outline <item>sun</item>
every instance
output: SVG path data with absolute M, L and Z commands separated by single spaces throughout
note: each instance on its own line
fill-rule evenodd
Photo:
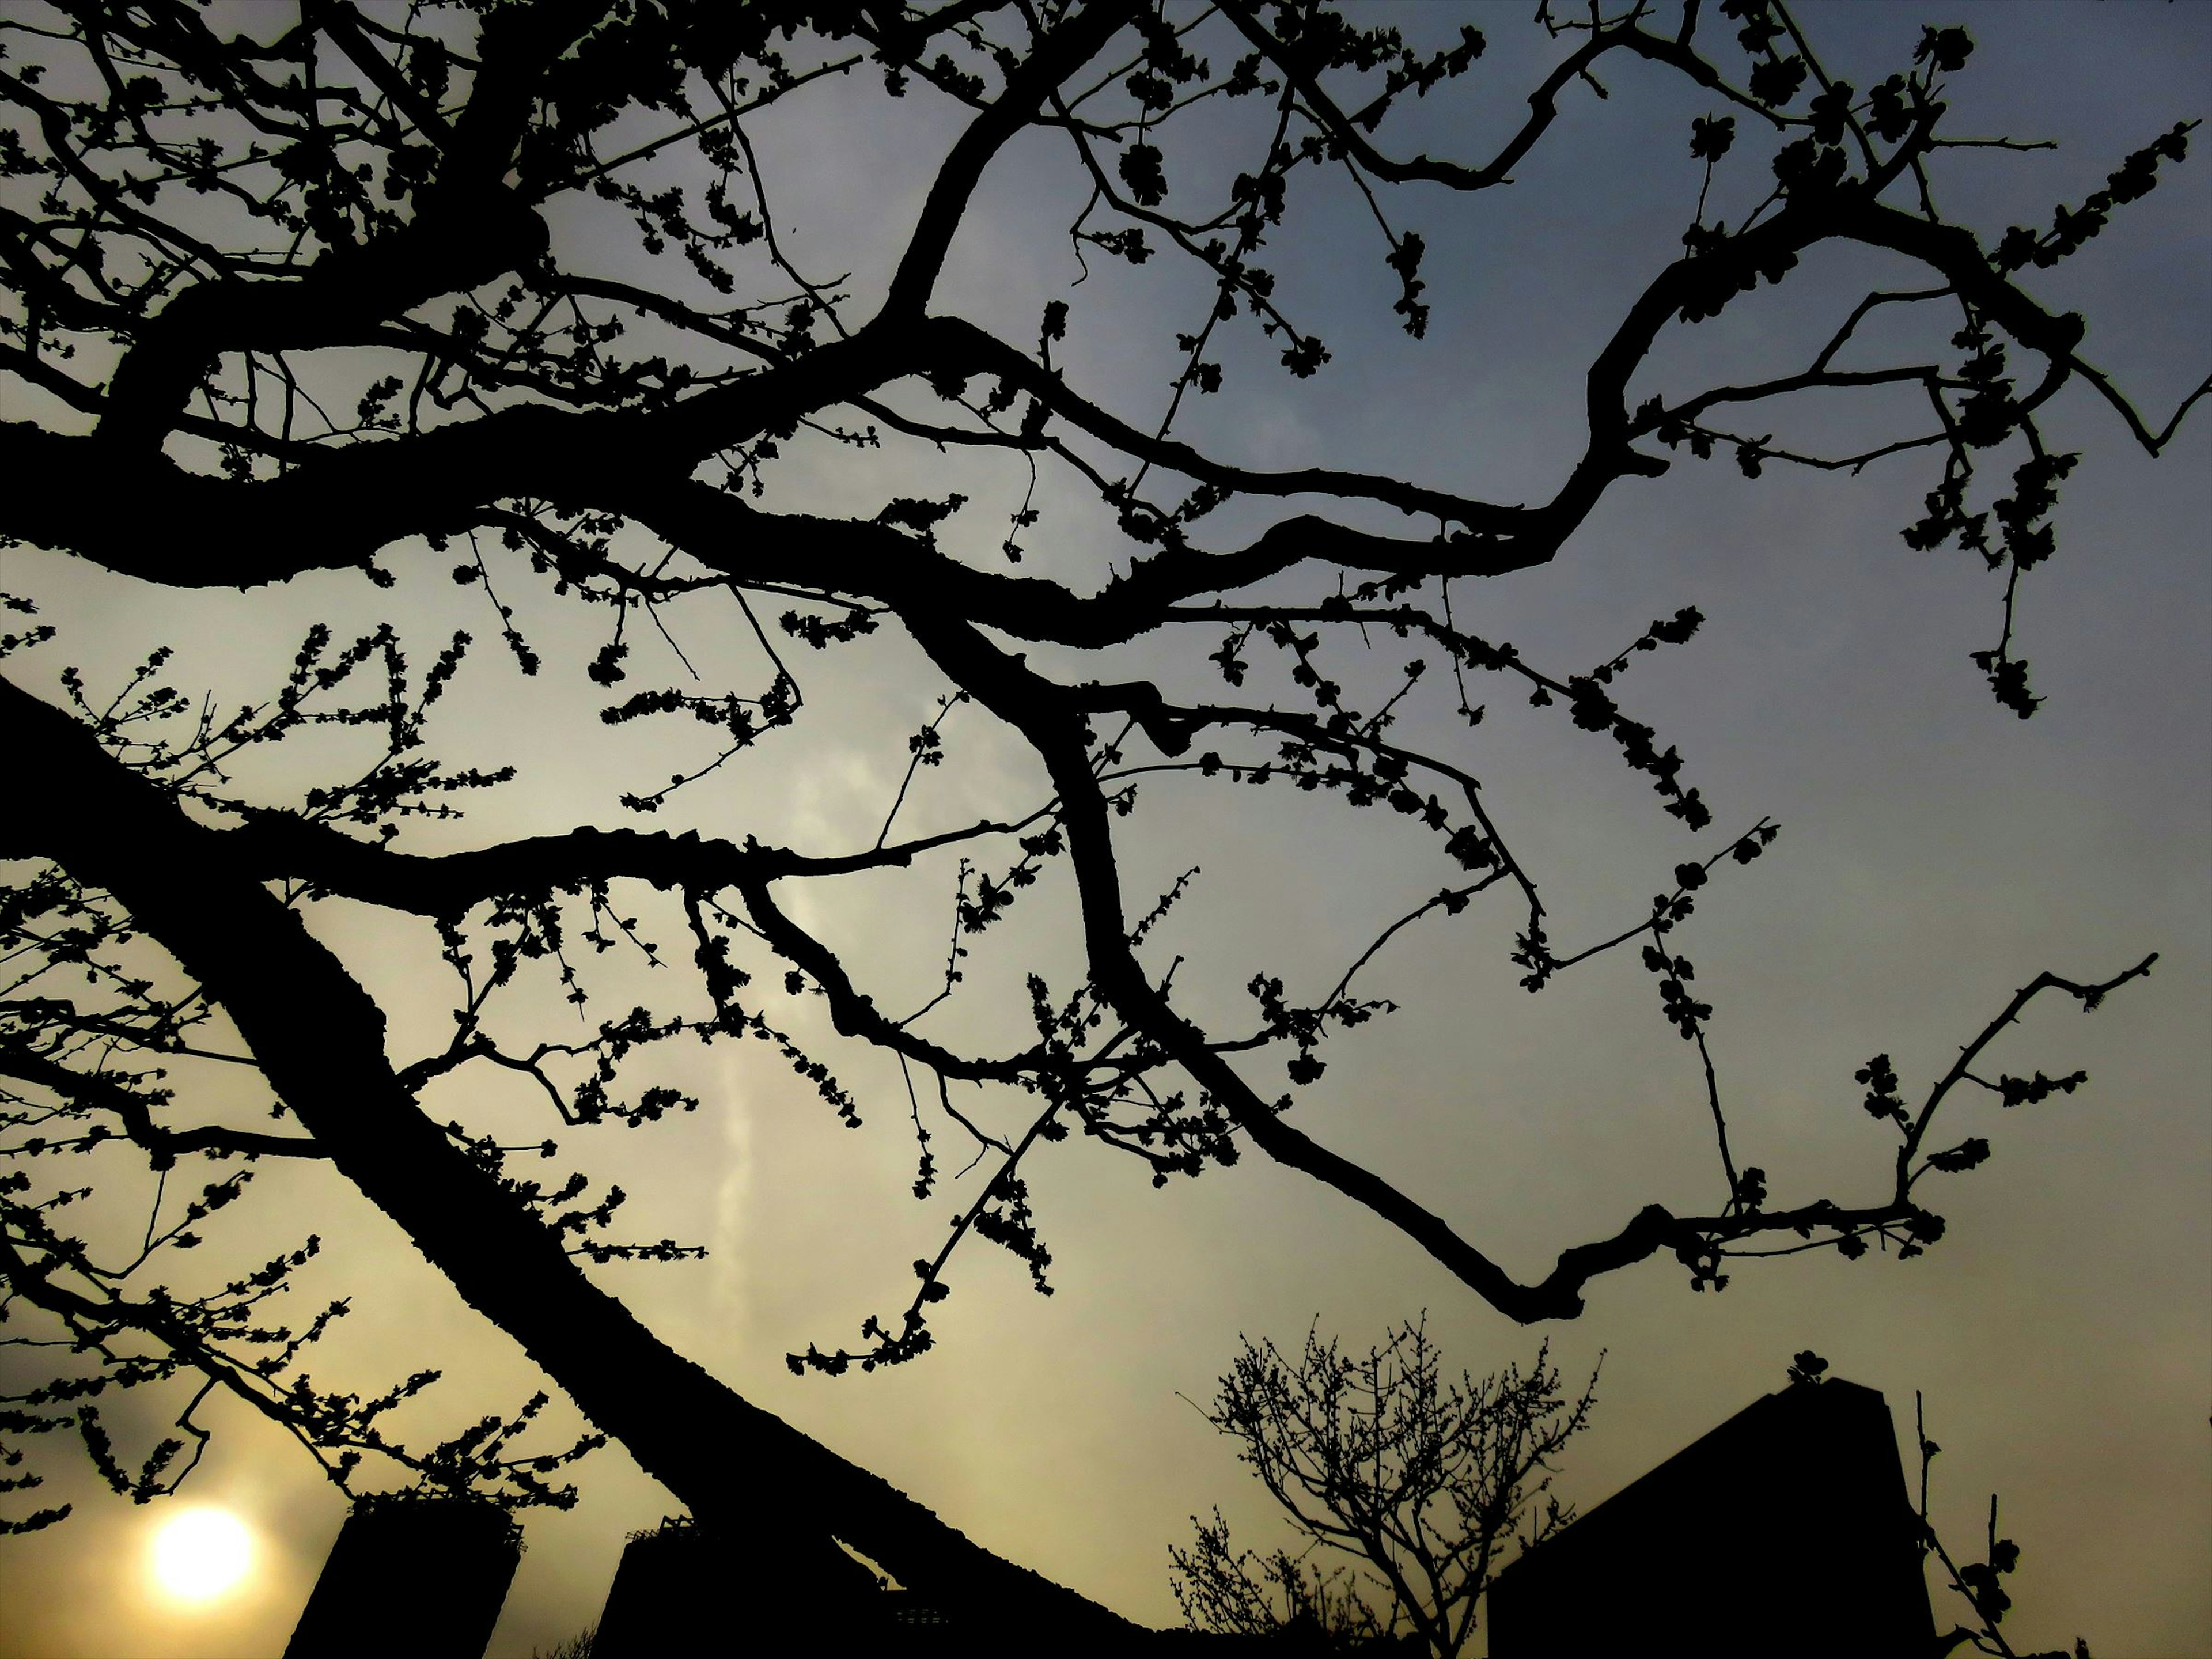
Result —
M 173 1598 L 189 1601 L 208 1601 L 223 1595 L 236 1587 L 252 1567 L 254 1551 L 251 1533 L 235 1516 L 221 1509 L 204 1507 L 183 1511 L 165 1522 L 155 1535 L 153 1548 L 153 1573 L 161 1588 Z

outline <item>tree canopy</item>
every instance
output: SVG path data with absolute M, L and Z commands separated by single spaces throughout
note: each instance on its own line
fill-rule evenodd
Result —
M 356 584 L 263 696 L 218 704 L 160 656 L 105 679 L 62 665 L 31 595 L 4 641 L 9 801 L 0 830 L 0 1273 L 10 1340 L 61 1344 L 61 1376 L 10 1385 L 0 1433 L 77 1437 L 119 1492 L 173 1487 L 204 1435 L 191 1411 L 211 1391 L 279 1422 L 344 1483 L 396 1460 L 422 1480 L 560 1502 L 566 1450 L 520 1440 L 539 1403 L 412 1449 L 379 1425 L 428 1385 L 420 1372 L 375 1397 L 319 1389 L 304 1370 L 335 1307 L 280 1319 L 317 1248 L 195 1281 L 173 1253 L 214 1241 L 251 1181 L 288 1159 L 327 1164 L 404 1233 L 605 1433 L 703 1519 L 734 1522 L 762 1481 L 912 1583 L 1053 1617 L 1105 1617 L 977 1548 L 887 1485 L 739 1396 L 641 1322 L 593 1268 L 696 1245 L 631 1235 L 619 1188 L 568 1164 L 592 1136 L 714 1103 L 655 1079 L 668 1045 L 715 1042 L 789 1064 L 856 1128 L 906 1119 L 918 1200 L 981 1165 L 903 1307 L 792 1355 L 794 1370 L 832 1374 L 906 1363 L 934 1341 L 949 1261 L 972 1233 L 1052 1287 L 1026 1170 L 1058 1142 L 1097 1143 L 1168 1186 L 1256 1155 L 1365 1206 L 1479 1297 L 1522 1322 L 1574 1318 L 1600 1276 L 1672 1259 L 1697 1291 L 1724 1286 L 1733 1257 L 1830 1248 L 1912 1256 L 1944 1236 L 1935 1193 L 1990 1155 L 1979 1137 L 1952 1140 L 1942 1109 L 1984 1091 L 2008 1107 L 2073 1092 L 2082 1079 L 2006 1073 L 1992 1051 L 2037 999 L 2087 1007 L 2149 970 L 2152 959 L 2032 972 L 2002 1006 L 1967 1011 L 1948 1071 L 1901 1078 L 1886 1054 L 1859 1071 L 1880 1184 L 1779 1202 L 1784 1176 L 1741 1160 L 1684 951 L 1698 899 L 1776 842 L 1767 818 L 1724 820 L 1696 781 L 1695 740 L 1638 718 L 1634 669 L 1703 622 L 1694 606 L 1587 664 L 1542 663 L 1471 623 L 1486 583 L 1570 558 L 1601 504 L 1703 462 L 1785 469 L 1919 468 L 1911 546 L 1984 563 L 1994 575 L 1988 638 L 1966 643 L 1993 720 L 2038 708 L 2014 601 L 2058 547 L 2055 512 L 2076 455 L 2045 443 L 2054 400 L 2100 403 L 2115 441 L 2157 453 L 2189 404 L 2141 416 L 2037 285 L 2183 161 L 2194 122 L 2154 126 L 2116 149 L 2105 185 L 1989 237 L 1945 216 L 1942 172 L 1960 147 L 2030 147 L 1946 124 L 1947 89 L 1972 58 L 1965 30 L 1931 27 L 1908 58 L 1864 88 L 1832 76 L 1796 18 L 1774 1 L 1544 7 L 1551 65 L 1495 148 L 1409 155 L 1393 136 L 1422 108 L 1469 93 L 1491 14 L 1454 14 L 1445 39 L 1407 39 L 1397 14 L 1285 1 L 958 0 L 936 6 L 544 0 L 289 10 L 49 0 L 0 18 L 0 535 L 157 587 L 252 591 L 339 575 Z M 1367 259 L 1389 282 L 1378 304 L 1419 341 L 1455 285 L 1428 263 L 1420 217 L 1504 189 L 1606 76 L 1670 76 L 1701 112 L 1651 144 L 1681 146 L 1701 171 L 1678 246 L 1578 367 L 1583 433 L 1544 481 L 1512 500 L 1316 458 L 1264 468 L 1188 436 L 1202 405 L 1272 393 L 1342 368 L 1278 257 L 1304 191 L 1342 187 L 1367 211 Z M 1516 1277 L 1484 1243 L 1483 1217 L 1440 1212 L 1301 1125 L 1300 1097 L 1326 1092 L 1327 1042 L 1394 1012 L 1359 988 L 1375 954 L 1412 927 L 1504 913 L 1504 946 L 1529 993 L 1608 951 L 1641 956 L 1671 1033 L 1700 1057 L 1715 1158 L 1712 1199 L 1592 1218 L 1541 1273 Z M 1191 877 L 1140 890 L 1129 874 L 1160 793 L 1262 791 L 1315 814 L 1365 810 L 1362 833 L 1433 874 L 1342 972 L 1266 973 L 1223 991 L 1176 982 Z M 1051 232 L 1080 270 L 1137 266 L 1193 302 L 1154 404 L 1120 410 L 1083 384 L 1081 285 L 990 326 L 938 303 L 947 265 L 988 170 L 1048 141 L 1069 169 L 1066 213 Z M 380 592 L 427 568 L 479 591 L 499 640 L 525 677 L 579 678 L 667 772 L 605 788 L 591 822 L 491 841 L 448 823 L 464 808 L 526 787 L 447 716 L 477 671 L 468 635 L 375 619 Z M 1611 934 L 1555 939 L 1542 863 L 1479 778 L 1486 696 L 1542 709 L 1564 744 L 1609 744 L 1685 840 L 1659 891 Z M 763 129 L 818 103 L 830 123 L 904 100 L 951 112 L 954 132 L 879 268 L 820 268 L 757 143 Z M 838 678 L 921 663 L 940 689 L 882 817 L 783 842 L 712 792 L 747 776 L 787 790 Z M 1863 253 L 1885 274 L 1743 376 L 1703 363 L 1701 327 L 1822 261 Z M 814 889 L 902 873 L 951 933 L 911 1012 L 867 943 L 815 921 Z M 332 943 L 324 918 L 345 906 L 402 918 L 426 941 L 452 1019 L 444 1031 L 399 1017 Z M 1020 810 L 915 828 L 927 786 L 979 726 L 1019 757 Z M 101 1425 L 113 1390 L 181 1389 L 180 1434 L 119 1451 Z M 1770 428 L 1804 398 L 1862 399 L 1863 443 L 1801 447 Z M 471 1104 L 489 1078 L 526 1082 L 544 1139 L 501 1136 Z M 864 1099 L 842 1055 L 895 1060 L 904 1090 Z M 519 621 L 521 589 L 559 601 L 556 642 Z M 1019 919 L 1059 903 L 1080 949 Z M 638 963 L 665 965 L 625 1010 Z

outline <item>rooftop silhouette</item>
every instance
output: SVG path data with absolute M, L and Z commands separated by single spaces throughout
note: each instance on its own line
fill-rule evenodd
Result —
M 1653 1650 L 1662 1642 L 1713 1659 L 1789 1653 L 1799 1659 L 1850 1659 L 1934 1651 L 1936 1636 L 1923 1573 L 1917 1516 L 1909 1499 L 1889 1408 L 1880 1392 L 1844 1380 L 1802 1381 L 1757 1401 L 1504 1569 L 1489 1590 L 1488 1620 L 1492 1659 L 1562 1659 Z
M 285 1659 L 374 1659 L 403 1652 L 411 1659 L 480 1659 L 500 1614 L 520 1559 L 519 1528 L 497 1506 L 465 1498 L 403 1495 L 356 1503 L 338 1534 L 285 1651 Z

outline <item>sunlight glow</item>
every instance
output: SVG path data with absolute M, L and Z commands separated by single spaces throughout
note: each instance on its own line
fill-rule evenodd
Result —
M 153 1552 L 154 1575 L 163 1590 L 179 1600 L 204 1602 L 222 1596 L 237 1586 L 251 1567 L 254 1553 L 251 1534 L 236 1516 L 221 1509 L 200 1508 L 180 1513 L 166 1522 L 155 1536 Z

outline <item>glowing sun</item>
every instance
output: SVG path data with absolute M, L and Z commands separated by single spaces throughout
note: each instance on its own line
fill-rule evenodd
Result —
M 250 1532 L 236 1516 L 218 1508 L 198 1508 L 178 1514 L 162 1524 L 153 1542 L 153 1575 L 165 1593 L 183 1601 L 206 1601 L 222 1595 L 237 1587 L 252 1565 L 253 1547 Z

